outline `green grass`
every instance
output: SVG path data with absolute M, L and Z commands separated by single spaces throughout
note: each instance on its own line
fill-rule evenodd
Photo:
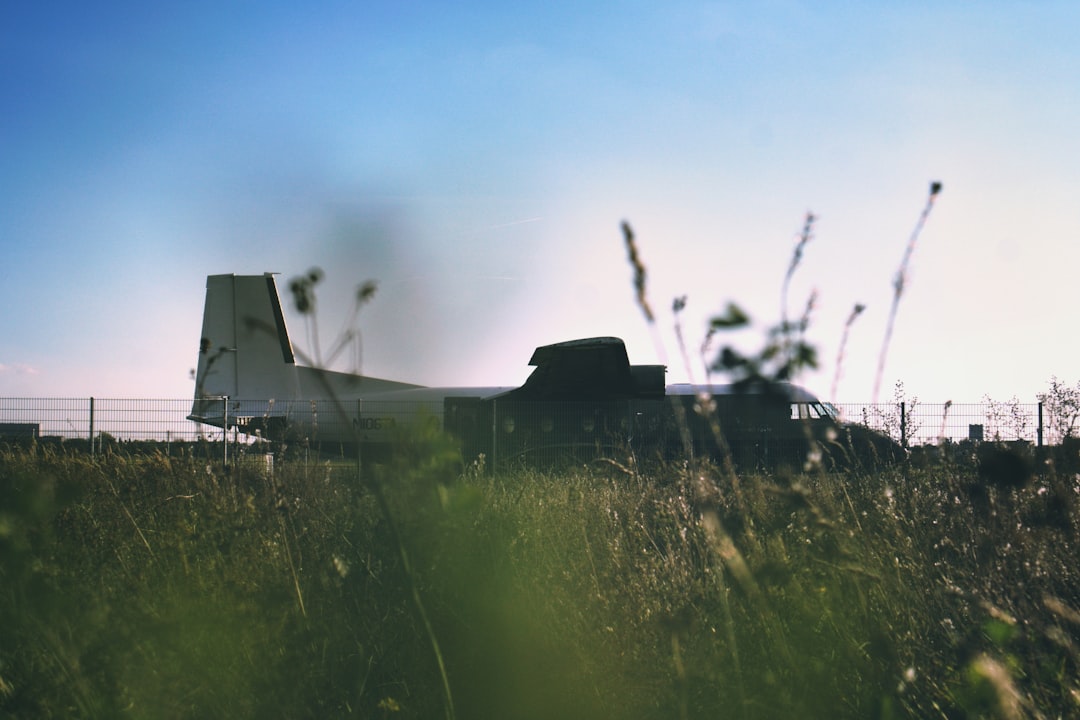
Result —
M 876 474 L 747 476 L 736 482 L 712 468 L 664 468 L 635 476 L 604 463 L 559 475 L 459 473 L 454 456 L 437 443 L 383 468 L 379 477 L 445 662 L 457 716 L 464 718 L 799 718 L 1068 717 L 1080 714 L 1080 583 L 1076 477 L 1047 472 L 1020 490 L 981 486 L 973 470 L 946 465 Z M 0 450 L 0 717 L 291 717 L 438 717 L 446 714 L 442 678 L 383 514 L 347 465 L 280 463 L 272 477 L 241 465 L 228 475 L 202 461 L 111 455 L 94 459 L 40 451 Z

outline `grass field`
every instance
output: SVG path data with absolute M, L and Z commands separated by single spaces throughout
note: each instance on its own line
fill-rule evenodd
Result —
M 396 528 L 349 467 L 300 462 L 279 464 L 273 475 L 240 465 L 227 474 L 201 460 L 108 454 L 95 459 L 40 449 L 0 450 L 0 717 L 89 717 L 182 718 L 230 717 L 693 718 L 858 718 L 1075 717 L 1080 715 L 1080 583 L 1076 476 L 1040 464 L 1032 480 L 1018 488 L 960 465 L 902 466 L 881 473 L 732 475 L 713 468 L 669 466 L 637 473 L 604 462 L 558 475 L 520 472 L 495 476 L 462 470 L 453 453 L 436 443 L 382 467 L 379 481 Z M 441 657 L 453 701 L 448 703 L 438 663 Z M 422 600 L 430 632 L 417 611 L 413 588 Z

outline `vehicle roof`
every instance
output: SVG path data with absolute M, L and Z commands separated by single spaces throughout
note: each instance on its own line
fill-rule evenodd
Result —
M 800 386 L 784 382 L 778 383 L 744 385 L 736 384 L 701 384 L 697 385 L 686 383 L 669 384 L 666 389 L 666 395 L 673 396 L 698 395 L 704 393 L 714 396 L 742 395 L 760 395 L 770 393 L 775 393 L 787 398 L 790 402 L 804 402 L 811 403 L 820 401 L 816 396 Z

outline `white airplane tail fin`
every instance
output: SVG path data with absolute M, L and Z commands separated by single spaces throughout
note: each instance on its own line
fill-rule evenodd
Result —
M 260 276 L 215 275 L 207 277 L 206 296 L 196 378 L 195 403 L 192 412 L 193 419 L 208 418 L 220 415 L 220 398 L 294 400 L 300 397 L 295 358 L 287 330 L 273 274 Z
M 337 400 L 348 401 L 381 393 L 417 389 L 417 385 L 302 366 L 297 364 L 287 329 L 273 273 L 259 276 L 213 275 L 207 277 L 206 296 L 196 378 L 195 397 L 190 419 L 220 427 L 228 424 L 232 418 L 288 414 L 293 401 Z M 222 398 L 229 398 L 227 416 Z

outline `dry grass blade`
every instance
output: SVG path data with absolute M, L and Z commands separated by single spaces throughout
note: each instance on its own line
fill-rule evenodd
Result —
M 121 498 L 119 493 L 112 481 L 108 479 L 107 484 L 112 492 L 126 517 L 134 528 L 142 543 L 146 548 L 152 557 L 154 557 L 154 552 L 142 530 L 136 522 L 134 518 Z
M 637 301 L 646 319 L 650 324 L 654 323 L 655 318 L 646 296 L 646 269 L 640 258 L 636 245 L 634 233 L 628 222 L 624 221 L 621 225 L 626 245 L 629 260 L 634 270 L 634 283 Z

